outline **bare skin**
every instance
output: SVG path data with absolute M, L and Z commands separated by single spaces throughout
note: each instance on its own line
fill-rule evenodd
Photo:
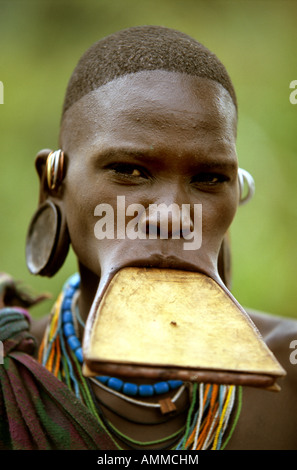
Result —
M 41 184 L 40 200 L 51 199 L 65 212 L 72 245 L 77 256 L 81 278 L 81 292 L 79 302 L 81 316 L 86 320 L 100 280 L 124 266 L 153 266 L 202 271 L 221 283 L 217 269 L 218 255 L 223 238 L 234 217 L 238 203 L 236 139 L 237 112 L 227 91 L 216 82 L 169 72 L 142 72 L 115 80 L 83 97 L 67 111 L 62 123 L 60 143 L 67 157 L 67 170 L 65 179 L 58 191 L 50 192 Z M 297 444 L 295 435 L 297 415 L 294 395 L 296 391 L 296 372 L 289 360 L 289 341 L 297 338 L 296 323 L 251 313 L 252 317 L 270 347 L 288 373 L 281 386 L 283 390 L 279 393 L 244 388 L 243 409 L 238 425 L 228 449 L 295 449 Z M 97 240 L 94 235 L 94 208 L 103 201 L 116 209 L 116 198 L 118 194 L 126 196 L 126 205 L 137 202 L 146 207 L 151 203 L 203 204 L 203 241 L 201 249 L 195 252 L 182 250 L 183 240 Z M 186 392 L 178 403 L 179 414 L 164 422 L 164 418 L 155 412 L 126 404 L 117 398 L 94 387 L 95 393 L 110 421 L 132 437 L 145 440 L 150 440 L 168 435 L 180 428 L 185 419 L 188 400 Z M 44 181 L 46 152 L 40 152 L 37 161 L 40 177 Z M 40 338 L 45 320 L 32 326 L 34 334 Z
M 297 372 L 296 365 L 290 363 L 290 355 L 293 350 L 289 348 L 291 341 L 297 338 L 297 328 L 296 321 L 256 312 L 249 312 L 252 319 L 259 329 L 266 343 L 287 372 L 287 376 L 279 381 L 281 392 L 271 392 L 246 387 L 243 392 L 243 404 L 241 416 L 233 436 L 228 446 L 229 449 L 264 450 L 293 450 L 297 448 L 296 428 L 297 424 L 297 406 L 296 402 Z

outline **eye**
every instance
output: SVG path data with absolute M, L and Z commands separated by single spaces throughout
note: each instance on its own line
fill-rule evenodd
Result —
M 149 175 L 145 169 L 137 165 L 128 163 L 115 163 L 117 164 L 110 165 L 108 168 L 112 173 L 114 176 L 123 180 L 128 180 L 136 183 L 139 180 L 144 179 L 148 179 Z
M 192 179 L 192 183 L 197 186 L 212 187 L 216 187 L 225 182 L 229 180 L 229 179 L 230 178 L 223 174 L 214 173 L 210 172 L 204 172 L 206 173 L 201 173 L 197 175 Z
M 139 168 L 131 164 L 116 164 L 111 167 L 111 169 L 116 173 L 118 173 L 123 175 L 136 176 L 141 176 L 142 174 Z
M 141 176 L 141 172 L 136 168 L 134 168 L 131 174 L 131 176 Z

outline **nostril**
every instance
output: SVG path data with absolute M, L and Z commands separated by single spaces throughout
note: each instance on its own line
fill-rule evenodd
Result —
M 144 211 L 139 219 L 138 223 L 138 227 L 141 232 L 145 234 L 148 234 L 149 232 L 149 222 L 148 218 L 147 213 L 148 212 Z
M 159 224 L 154 224 L 148 223 L 146 227 L 146 234 L 153 238 L 159 238 L 157 237 L 163 238 L 166 233 L 164 233 L 164 229 L 162 232 L 161 227 Z
M 182 207 L 181 219 L 182 231 L 182 235 L 183 237 L 187 237 L 188 235 L 194 231 L 194 225 L 190 212 L 190 204 L 184 204 Z
M 190 210 L 185 211 L 175 204 L 166 205 L 164 202 L 159 204 L 151 204 L 140 217 L 138 224 L 141 231 L 150 237 L 155 239 L 159 237 L 164 239 L 169 238 L 178 239 L 188 235 L 193 231 L 193 223 L 190 216 Z
M 138 223 L 139 228 L 142 233 L 144 233 L 150 237 L 153 238 L 163 237 L 165 233 L 164 228 L 164 221 L 162 222 L 160 215 L 157 213 L 151 214 L 148 209 L 141 217 Z M 167 225 L 167 234 L 168 232 L 168 223 Z
M 182 226 L 182 237 L 186 238 L 188 236 L 193 232 L 193 224 L 189 225 L 191 226 L 185 225 L 187 226 L 183 225 Z

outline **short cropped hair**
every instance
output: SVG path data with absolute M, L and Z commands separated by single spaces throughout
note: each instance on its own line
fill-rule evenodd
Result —
M 72 105 L 86 94 L 119 77 L 141 71 L 161 70 L 184 73 L 190 75 L 211 79 L 221 84 L 229 93 L 237 110 L 237 101 L 235 91 L 230 78 L 224 66 L 216 56 L 203 45 L 184 33 L 168 28 L 157 26 L 142 26 L 129 28 L 103 38 L 91 46 L 82 56 L 73 72 L 67 87 L 63 108 L 63 115 Z

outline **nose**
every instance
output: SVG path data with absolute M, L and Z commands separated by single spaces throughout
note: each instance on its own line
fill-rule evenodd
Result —
M 149 205 L 140 217 L 139 224 L 140 230 L 152 239 L 158 239 L 156 238 L 166 239 L 170 238 L 174 239 L 185 238 L 193 229 L 193 224 L 190 212 L 190 204 L 182 204 L 182 207 L 176 203 L 167 204 L 163 202 L 158 204 L 154 203 Z

